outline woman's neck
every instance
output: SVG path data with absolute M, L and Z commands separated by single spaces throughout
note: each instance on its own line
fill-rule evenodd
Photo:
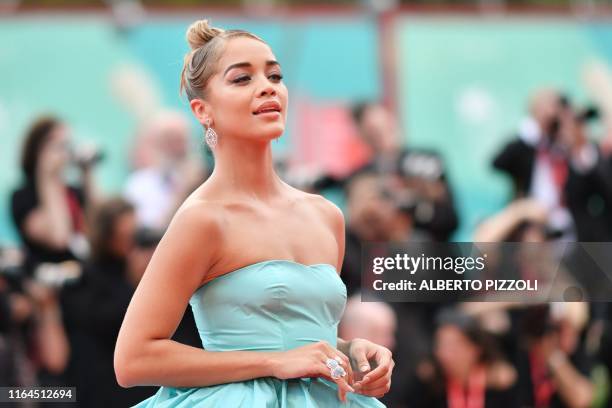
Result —
M 475 364 L 458 371 L 452 374 L 450 378 L 463 386 L 468 386 L 471 378 L 479 373 L 479 372 L 483 367 L 479 364 Z
M 275 172 L 270 143 L 266 142 L 252 142 L 241 139 L 223 139 L 223 145 L 218 147 L 215 153 L 215 167 L 210 177 L 210 182 L 225 192 L 232 194 L 244 195 L 259 200 L 266 200 L 279 194 L 285 184 Z

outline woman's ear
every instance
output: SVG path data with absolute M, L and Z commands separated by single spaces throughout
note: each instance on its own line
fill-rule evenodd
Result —
M 205 101 L 199 98 L 195 98 L 190 101 L 190 106 L 193 113 L 199 122 L 204 126 L 208 121 L 212 121 L 210 105 Z

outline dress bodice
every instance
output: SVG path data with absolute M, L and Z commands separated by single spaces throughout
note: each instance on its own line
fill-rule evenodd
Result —
M 337 327 L 344 310 L 347 296 L 346 287 L 331 264 L 306 265 L 287 260 L 268 260 L 249 265 L 222 275 L 203 285 L 195 291 L 189 300 L 204 349 L 213 351 L 250 350 L 273 351 L 284 351 L 322 340 L 336 347 L 337 339 Z
M 199 287 L 190 298 L 190 303 L 204 348 L 210 351 L 229 351 L 240 350 L 263 351 L 284 351 L 323 340 L 337 346 L 337 327 L 346 305 L 346 288 L 333 266 L 328 264 L 306 265 L 286 260 L 270 260 L 252 264 L 227 273 Z M 337 384 L 321 377 L 292 378 L 284 380 L 273 377 L 261 377 L 248 380 L 201 387 L 176 387 L 162 386 L 155 395 L 140 403 L 136 408 L 188 408 L 197 407 L 220 408 L 230 407 L 245 408 L 291 408 L 300 407 L 323 408 L 340 406 Z M 349 392 L 346 408 L 384 408 L 383 404 L 374 398 Z

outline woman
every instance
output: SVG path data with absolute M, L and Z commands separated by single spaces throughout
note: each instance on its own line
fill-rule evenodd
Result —
M 91 163 L 84 163 L 80 166 L 82 175 L 81 186 L 72 186 L 67 184 L 64 178 L 65 170 L 73 157 L 71 153 L 69 129 L 60 119 L 51 116 L 39 118 L 32 124 L 27 133 L 23 148 L 21 165 L 24 177 L 24 184 L 13 192 L 11 199 L 12 216 L 26 250 L 26 264 L 28 272 L 33 273 L 35 268 L 41 263 L 73 260 L 86 255 L 84 211 L 93 199 L 93 180 Z
M 419 380 L 414 385 L 416 391 L 415 406 L 426 408 L 502 408 L 506 407 L 511 408 L 519 406 L 516 396 L 516 371 L 509 363 L 502 359 L 488 335 L 481 329 L 476 319 L 457 310 L 447 309 L 439 314 L 434 339 L 434 364 L 422 363 L 418 370 Z
M 163 384 L 156 395 L 138 405 L 246 407 L 272 406 L 277 407 L 335 406 L 346 400 L 351 407 L 378 407 L 383 405 L 374 398 L 388 392 L 393 364 L 390 350 L 361 339 L 346 342 L 337 338 L 337 326 L 346 302 L 346 288 L 338 276 L 344 253 L 344 223 L 341 211 L 320 196 L 305 193 L 284 184 L 274 172 L 270 141 L 281 136 L 285 126 L 287 95 L 280 68 L 269 46 L 253 34 L 236 30 L 226 31 L 210 27 L 206 21 L 198 21 L 188 29 L 187 38 L 192 50 L 186 55 L 181 81 L 195 116 L 206 128 L 206 140 L 216 157 L 213 174 L 187 198 L 175 215 L 159 245 L 133 297 L 120 330 L 115 353 L 115 370 L 119 384 L 125 387 L 148 384 Z M 205 350 L 189 347 L 169 340 L 185 310 L 187 303 L 191 305 Z M 352 364 L 364 378 L 353 374 Z

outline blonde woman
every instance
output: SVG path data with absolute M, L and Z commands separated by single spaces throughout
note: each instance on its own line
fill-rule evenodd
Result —
M 132 299 L 119 334 L 115 354 L 115 371 L 120 386 L 161 385 L 157 393 L 137 406 L 180 407 L 327 407 L 341 405 L 353 407 L 383 407 L 377 399 L 388 391 L 394 363 L 389 349 L 359 338 L 349 342 L 337 338 L 337 327 L 346 303 L 346 288 L 338 275 L 344 254 L 344 219 L 339 209 L 322 197 L 294 189 L 282 181 L 274 171 L 270 142 L 281 136 L 285 127 L 288 93 L 282 79 L 281 68 L 269 46 L 257 36 L 244 31 L 213 28 L 204 20 L 192 24 L 186 35 L 192 50 L 187 54 L 180 82 L 196 118 L 205 128 L 205 138 L 215 157 L 215 167 L 211 177 L 194 191 L 180 207 L 160 243 Z M 170 340 L 189 302 L 193 311 L 204 349 L 190 347 Z

